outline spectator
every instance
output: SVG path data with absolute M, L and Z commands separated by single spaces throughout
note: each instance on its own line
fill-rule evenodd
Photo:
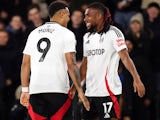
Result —
M 23 27 L 24 27 L 21 16 L 17 15 L 14 15 L 11 19 L 11 20 L 9 24 L 6 28 L 7 31 L 9 32 L 10 40 L 8 43 L 9 46 L 12 47 L 12 51 L 13 50 L 15 55 L 14 66 L 14 73 L 12 77 L 14 83 L 13 84 L 15 88 L 19 85 L 20 85 L 20 71 L 21 67 L 22 55 L 22 51 L 24 44 L 24 40 L 23 36 L 24 38 Z
M 84 16 L 82 11 L 80 10 L 74 10 L 71 16 L 71 22 L 68 27 L 71 31 L 75 34 L 77 42 L 76 51 L 77 51 L 76 56 L 78 62 L 82 62 L 81 61 L 83 57 L 83 37 L 86 32 L 86 28 L 84 22 L 83 23 Z
M 151 30 L 145 27 L 144 22 L 142 14 L 138 13 L 132 17 L 130 21 L 130 27 L 128 31 L 126 33 L 126 39 L 131 40 L 133 42 L 134 46 L 134 51 L 133 51 L 136 56 L 141 56 L 145 57 L 150 63 L 151 55 L 151 42 L 153 38 L 153 34 Z
M 130 53 L 130 55 L 132 58 L 144 84 L 146 89 L 146 95 L 142 98 L 144 99 L 139 99 L 139 97 L 132 92 L 132 86 L 130 85 L 132 81 L 132 77 L 130 75 L 126 70 L 124 73 L 124 81 L 123 85 L 125 106 L 125 115 L 124 120 L 130 119 L 137 120 L 152 120 L 150 114 L 151 116 L 151 103 L 153 96 L 152 79 L 152 75 L 150 58 L 151 44 L 150 44 L 153 37 L 152 33 L 151 31 L 146 29 L 143 22 L 143 18 L 141 14 L 139 13 L 138 13 L 131 18 L 130 27 L 129 31 L 126 34 L 127 43 Z M 145 70 L 144 68 L 145 65 Z
M 9 39 L 9 35 L 7 31 L 5 30 L 0 30 L 0 65 L 4 73 L 4 75 L 5 85 L 3 95 L 4 93 L 4 99 L 6 111 L 3 112 L 5 112 L 5 116 L 7 117 L 10 110 L 11 105 L 14 100 L 14 90 L 13 77 L 15 70 L 14 72 L 15 64 L 15 53 L 14 49 L 10 46 L 8 44 Z
M 12 43 L 10 44 L 14 45 L 15 49 L 21 50 L 22 48 L 23 42 L 24 44 L 23 40 L 24 34 L 23 36 L 24 32 L 23 34 L 24 26 L 24 24 L 23 24 L 21 16 L 17 15 L 14 15 L 14 17 L 13 15 L 9 24 L 6 28 L 6 29 L 10 34 L 10 39 L 12 39 Z
M 28 16 L 29 24 L 27 26 L 25 33 L 25 42 L 27 40 L 28 36 L 29 35 L 31 31 L 40 26 L 45 23 L 44 22 L 44 21 L 41 15 L 41 11 L 39 6 L 36 4 L 31 4 L 33 5 L 29 6 L 28 11 Z
M 47 6 L 46 0 L 32 0 L 32 3 L 35 4 L 39 5 L 40 9 L 41 9 L 41 13 L 43 18 L 47 18 L 48 17 L 48 13 L 47 9 L 48 5 Z
M 128 27 L 130 22 L 130 18 L 135 14 L 140 11 L 141 7 L 141 4 L 142 0 L 114 0 L 115 2 L 116 9 L 114 19 L 117 24 L 119 24 L 125 31 Z
M 157 91 L 156 109 L 156 114 L 157 120 L 160 120 L 160 61 L 159 63 L 160 59 L 160 54 L 157 54 L 157 51 L 160 51 L 160 46 L 159 48 L 160 42 L 160 17 L 159 10 L 160 12 L 160 7 L 157 3 L 153 2 L 149 4 L 146 11 L 143 12 L 145 13 L 143 13 L 146 26 L 152 30 L 154 34 L 154 38 L 152 42 L 152 64 L 153 68 L 154 82 L 155 87 Z
M 7 11 L 3 9 L 0 11 L 0 18 L 5 24 L 6 26 L 8 24 L 9 20 L 9 16 Z
M 5 28 L 5 24 L 1 19 L 0 21 L 0 30 L 6 29 Z

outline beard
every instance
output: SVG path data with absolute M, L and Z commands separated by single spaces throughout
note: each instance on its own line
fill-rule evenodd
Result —
M 96 26 L 92 25 L 90 25 L 90 26 L 86 24 L 87 30 L 87 32 L 90 32 L 91 34 L 95 32 L 95 30 Z

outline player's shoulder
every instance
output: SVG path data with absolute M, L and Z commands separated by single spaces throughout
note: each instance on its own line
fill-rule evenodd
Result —
M 63 31 L 63 34 L 67 36 L 70 36 L 68 35 L 74 36 L 74 33 L 72 31 L 65 27 L 61 26 Z
M 115 26 L 111 25 L 110 24 L 109 32 L 112 34 L 114 34 L 118 37 L 123 37 L 123 34 L 121 30 Z
M 90 32 L 88 32 L 84 34 L 83 38 L 86 39 L 90 36 Z
M 59 34 L 63 36 L 64 37 L 70 37 L 74 36 L 74 33 L 72 31 L 65 27 L 57 23 L 55 25 L 55 29 L 58 33 Z
M 32 30 L 28 36 L 28 40 L 33 39 L 36 35 L 35 28 L 33 31 Z
M 43 27 L 45 25 L 42 25 L 36 28 L 32 31 L 31 32 L 29 35 L 30 36 L 34 36 L 34 38 L 37 34 L 37 31 Z

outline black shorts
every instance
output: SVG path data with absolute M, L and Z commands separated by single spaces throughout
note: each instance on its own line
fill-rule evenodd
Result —
M 88 99 L 90 103 L 90 111 L 86 111 L 84 107 L 83 109 L 83 119 L 86 120 L 93 120 L 97 118 L 99 118 L 99 120 L 110 120 L 110 118 L 119 118 L 120 116 L 120 108 L 119 103 L 120 95 L 115 96 L 113 97 L 112 95 L 112 99 L 110 96 L 104 97 L 88 97 Z
M 67 94 L 59 93 L 44 93 L 40 94 L 36 94 L 30 95 L 30 104 L 28 108 L 28 113 L 29 115 L 28 120 L 72 120 L 72 113 L 71 100 L 68 96 Z

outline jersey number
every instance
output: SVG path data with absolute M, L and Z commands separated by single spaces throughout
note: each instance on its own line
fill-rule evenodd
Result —
M 42 53 L 42 55 L 39 60 L 39 62 L 43 62 L 45 58 L 45 57 L 48 52 L 50 48 L 51 44 L 50 40 L 47 38 L 42 38 L 38 41 L 37 46 L 37 48 L 40 53 Z M 41 48 L 41 45 L 44 41 L 46 43 L 46 47 L 45 48 Z
M 111 109 L 113 105 L 113 102 L 106 102 L 108 103 L 103 103 L 104 110 L 104 114 L 105 114 L 104 118 L 110 118 L 109 112 L 110 114 L 111 110 Z

